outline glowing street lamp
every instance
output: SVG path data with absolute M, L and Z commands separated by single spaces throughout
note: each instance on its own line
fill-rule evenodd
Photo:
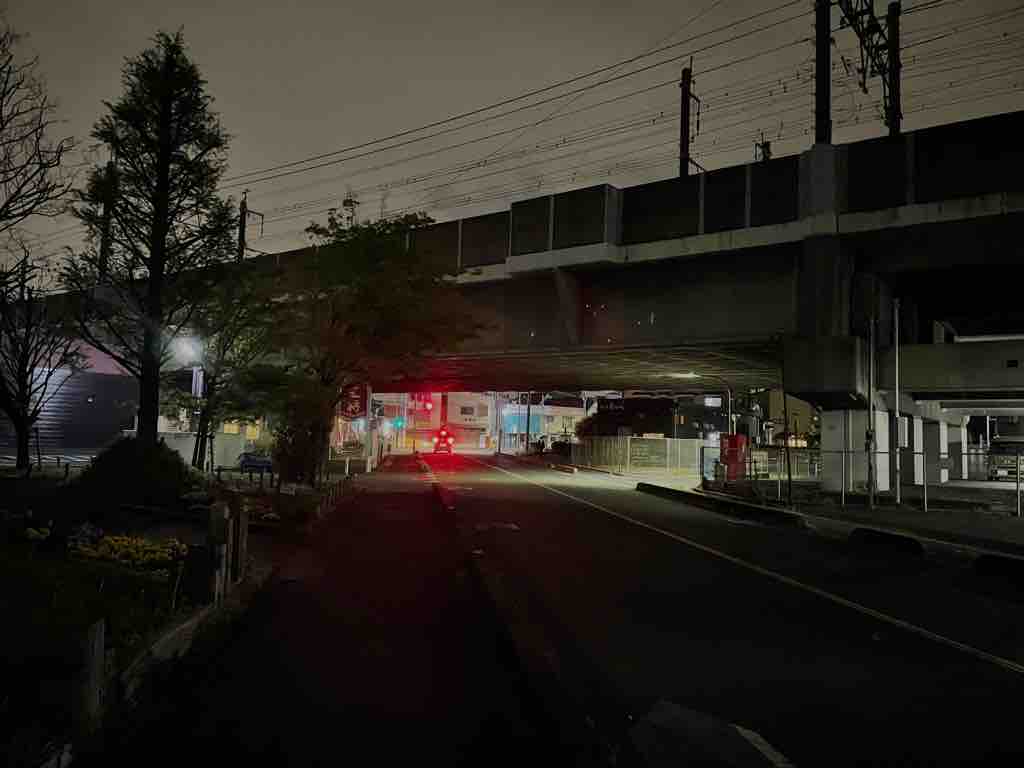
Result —
M 178 337 L 171 342 L 171 350 L 175 360 L 183 366 L 194 365 L 201 361 L 202 353 L 202 346 L 199 339 L 192 337 Z

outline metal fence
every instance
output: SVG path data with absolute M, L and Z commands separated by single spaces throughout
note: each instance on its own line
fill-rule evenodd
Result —
M 698 478 L 700 474 L 700 455 L 701 441 L 690 439 L 639 437 L 624 436 L 620 437 L 589 437 L 571 447 L 571 458 L 573 464 L 626 474 L 639 475 L 668 475 Z
M 84 454 L 34 454 L 31 457 L 29 473 L 33 475 L 43 474 L 49 476 L 62 476 L 66 478 L 79 474 L 91 465 L 93 456 Z M 0 455 L 0 467 L 7 468 L 13 468 L 16 464 L 16 456 Z
M 909 449 L 899 450 L 899 491 L 897 491 L 897 452 L 790 448 L 787 454 L 785 447 L 756 448 L 748 451 L 737 461 L 730 464 L 724 461 L 717 445 L 702 448 L 702 480 L 726 491 L 746 492 L 757 497 L 782 501 L 790 499 L 789 480 L 794 482 L 793 499 L 812 499 L 826 493 L 837 495 L 841 504 L 846 505 L 848 496 L 867 496 L 873 492 L 880 497 L 901 499 L 906 493 L 927 512 L 930 491 L 934 500 L 935 488 L 953 480 L 1003 480 L 1008 491 L 1016 490 L 1016 507 L 1018 517 L 1022 512 L 1021 482 L 1024 477 L 1024 445 L 1019 453 L 1007 455 L 1001 467 L 990 469 L 988 451 L 953 450 L 941 453 Z

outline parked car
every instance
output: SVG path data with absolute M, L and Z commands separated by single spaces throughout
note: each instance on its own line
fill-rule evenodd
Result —
M 238 464 L 239 470 L 243 472 L 273 472 L 272 457 L 252 452 L 244 452 L 239 455 Z

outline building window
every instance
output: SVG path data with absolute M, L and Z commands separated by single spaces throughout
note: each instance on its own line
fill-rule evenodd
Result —
M 464 416 L 473 417 L 475 414 L 475 410 L 473 406 L 460 406 L 460 415 Z
M 236 422 L 224 422 L 222 430 L 224 434 L 239 434 L 239 424 Z

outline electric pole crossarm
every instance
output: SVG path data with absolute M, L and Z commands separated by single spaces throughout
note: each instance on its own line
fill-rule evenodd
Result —
M 842 14 L 841 26 L 851 28 L 858 37 L 861 62 L 859 69 L 861 91 L 867 93 L 867 77 L 880 77 L 882 86 L 885 123 L 889 127 L 891 136 L 899 133 L 902 114 L 900 80 L 901 69 L 899 20 L 901 11 L 899 2 L 890 2 L 884 26 L 874 14 L 874 0 L 835 0 Z

